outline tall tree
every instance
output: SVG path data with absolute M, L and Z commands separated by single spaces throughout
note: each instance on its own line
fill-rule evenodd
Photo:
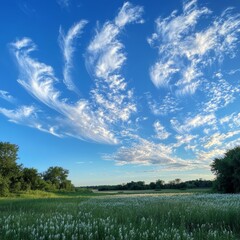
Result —
M 21 175 L 21 166 L 17 164 L 18 154 L 18 146 L 14 144 L 12 144 L 8 142 L 0 142 L 0 193 L 1 191 L 3 196 L 5 194 L 2 193 L 6 193 L 10 191 L 20 190 L 21 187 L 19 183 L 19 179 Z
M 224 157 L 214 159 L 214 160 L 211 166 L 211 169 L 214 174 L 216 174 L 216 178 L 215 185 L 216 190 L 226 193 L 239 193 L 240 191 L 240 147 L 236 147 L 236 148 L 230 150 L 225 153 Z
M 12 177 L 15 173 L 14 171 L 17 166 L 16 160 L 18 159 L 18 146 L 14 144 L 11 144 L 7 142 L 0 142 L 0 174 L 4 177 Z
M 73 185 L 72 185 L 70 180 L 67 179 L 69 171 L 60 167 L 54 166 L 56 167 L 51 167 L 44 173 L 43 174 L 43 179 L 49 183 L 49 182 L 57 189 L 63 189 L 70 190 L 70 188 L 73 188 Z

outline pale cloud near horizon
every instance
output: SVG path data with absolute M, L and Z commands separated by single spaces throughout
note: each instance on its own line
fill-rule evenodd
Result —
M 206 163 L 202 163 L 201 161 L 189 159 L 184 159 L 186 160 L 180 158 L 175 155 L 175 146 L 158 143 L 139 137 L 137 137 L 134 142 L 129 146 L 124 146 L 120 147 L 117 151 L 112 154 L 107 154 L 103 155 L 103 159 L 108 160 L 115 161 L 116 165 L 121 166 L 129 164 L 132 165 L 138 165 L 149 166 L 153 165 L 157 166 L 161 166 L 161 169 L 172 171 L 170 170 L 178 170 L 178 171 L 194 169 L 199 168 L 206 168 Z
M 115 161 L 117 165 L 134 164 L 146 165 L 153 164 L 166 164 L 175 163 L 175 160 L 170 156 L 172 153 L 172 149 L 169 147 L 163 144 L 158 144 L 151 141 L 149 141 L 145 139 L 139 138 L 137 141 L 130 146 L 123 146 L 118 149 L 114 154 L 106 155 L 104 155 L 104 159 L 109 160 L 113 160 Z

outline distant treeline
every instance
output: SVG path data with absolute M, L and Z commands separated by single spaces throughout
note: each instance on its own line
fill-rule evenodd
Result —
M 111 191 L 116 190 L 120 191 L 127 190 L 151 190 L 172 189 L 181 189 L 202 188 L 212 188 L 213 184 L 213 181 L 200 179 L 182 182 L 181 179 L 176 179 L 167 183 L 166 183 L 162 180 L 157 180 L 156 182 L 152 182 L 146 185 L 144 181 L 138 181 L 136 182 L 132 181 L 125 184 L 113 185 L 90 186 L 88 188 L 98 189 L 100 191 Z

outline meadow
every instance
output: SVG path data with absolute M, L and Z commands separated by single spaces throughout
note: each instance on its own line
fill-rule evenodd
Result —
M 196 239 L 203 240 L 213 239 L 217 240 L 240 239 L 240 195 L 199 193 L 189 192 L 158 192 L 160 193 L 115 194 L 91 194 L 87 193 L 75 194 L 69 194 L 41 196 L 35 199 L 30 196 L 8 199 L 0 199 L 0 240 L 16 240 L 20 239 L 25 240 L 48 240 L 52 239 L 61 240 L 95 239 L 110 240 L 116 240 L 120 239 L 129 240 L 153 239 L 180 240 L 192 240 Z

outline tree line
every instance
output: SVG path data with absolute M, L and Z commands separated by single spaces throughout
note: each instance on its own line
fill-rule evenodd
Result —
M 132 181 L 125 184 L 112 185 L 92 186 L 87 188 L 92 188 L 97 189 L 100 191 L 111 191 L 116 190 L 120 191 L 129 190 L 151 190 L 172 189 L 181 189 L 181 190 L 189 188 L 211 188 L 213 185 L 213 181 L 200 179 L 182 182 L 180 178 L 173 180 L 166 183 L 162 180 L 158 180 L 154 182 L 149 182 L 151 183 L 147 184 L 143 181 Z
M 54 191 L 61 190 L 70 191 L 74 190 L 74 186 L 68 178 L 69 171 L 58 166 L 50 167 L 44 172 L 40 173 L 34 168 L 27 168 L 22 165 L 17 163 L 19 146 L 6 142 L 0 142 L 0 196 L 6 196 L 10 193 L 21 191 L 34 190 Z

